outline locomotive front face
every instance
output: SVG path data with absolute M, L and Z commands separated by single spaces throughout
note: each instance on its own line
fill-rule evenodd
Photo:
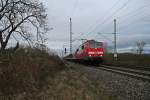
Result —
M 95 62 L 99 62 L 103 61 L 103 57 L 104 53 L 103 43 L 101 42 L 97 42 L 93 40 L 88 40 L 88 41 L 84 43 L 76 50 L 75 54 L 75 58 L 77 59 L 89 61 Z
M 89 44 L 88 53 L 89 57 L 103 57 L 104 53 L 103 44 L 102 42 L 90 41 Z

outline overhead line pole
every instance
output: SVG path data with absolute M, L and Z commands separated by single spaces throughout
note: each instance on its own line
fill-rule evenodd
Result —
M 114 59 L 117 60 L 117 47 L 116 34 L 116 19 L 114 19 Z
M 70 54 L 72 54 L 72 19 L 70 17 Z

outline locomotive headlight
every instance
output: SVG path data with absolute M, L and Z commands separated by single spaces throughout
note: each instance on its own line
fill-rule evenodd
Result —
M 94 54 L 96 53 L 94 52 L 88 52 L 89 55 Z
M 98 54 L 103 54 L 103 52 L 98 52 Z
M 88 52 L 89 55 L 96 54 L 103 54 L 103 52 Z

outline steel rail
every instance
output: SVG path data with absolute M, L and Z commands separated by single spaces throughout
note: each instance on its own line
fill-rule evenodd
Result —
M 91 68 L 95 69 L 102 70 L 110 72 L 119 74 L 130 77 L 135 78 L 139 80 L 150 82 L 150 71 L 143 70 L 139 70 L 130 68 L 120 67 L 110 66 L 106 65 L 94 66 L 90 65 L 92 66 L 83 65 L 84 68 L 85 67 Z M 72 62 L 68 61 L 71 63 L 77 65 L 81 65 L 83 64 L 79 64 L 78 62 L 78 64 L 74 62 Z
M 148 71 L 144 71 L 138 70 L 127 68 L 119 67 L 111 66 L 103 65 L 99 65 L 101 66 L 95 68 L 99 69 L 111 72 L 120 74 L 128 76 L 133 78 L 140 79 L 144 81 L 149 81 L 150 83 L 150 72 Z

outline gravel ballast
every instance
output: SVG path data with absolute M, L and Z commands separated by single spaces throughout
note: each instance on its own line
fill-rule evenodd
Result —
M 69 65 L 77 70 L 78 70 L 82 73 L 86 74 L 88 78 L 89 79 L 96 82 L 102 86 L 102 88 L 106 90 L 114 95 L 120 100 L 150 100 L 150 84 L 149 82 L 140 80 L 123 75 L 115 73 L 102 70 L 94 68 L 95 67 L 86 66 L 73 63 L 69 63 Z

